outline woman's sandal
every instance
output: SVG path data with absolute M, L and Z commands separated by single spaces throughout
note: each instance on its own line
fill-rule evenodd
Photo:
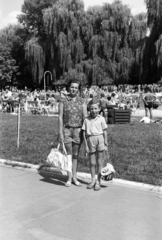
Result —
M 72 183 L 76 186 L 81 187 L 82 185 L 79 181 L 75 180 L 77 181 L 72 180 Z
M 70 187 L 71 185 L 71 181 L 67 181 L 65 184 L 66 187 Z
M 87 189 L 90 189 L 94 188 L 95 184 L 95 182 L 90 182 L 87 187 Z

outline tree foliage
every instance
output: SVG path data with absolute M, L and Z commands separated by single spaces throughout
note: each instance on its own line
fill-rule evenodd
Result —
M 143 67 L 144 74 L 145 72 L 144 79 L 149 78 L 149 81 L 154 82 L 156 82 L 161 79 L 162 73 L 162 0 L 145 0 L 147 8 L 147 23 L 150 30 L 150 35 L 147 39 L 146 45 L 143 57 L 144 69 Z
M 22 10 L 21 8 L 22 13 L 18 17 L 19 22 L 23 24 L 25 28 L 27 28 L 28 29 L 30 33 L 34 33 L 39 35 L 43 34 L 43 10 L 46 8 L 50 7 L 57 0 L 24 0 L 24 4 L 22 6 Z
M 22 84 L 20 85 L 28 84 L 29 74 L 27 63 L 25 60 L 25 51 L 24 46 L 26 42 L 26 40 L 28 36 L 27 32 L 21 26 L 17 25 L 10 25 L 0 31 L 0 80 L 1 86 L 5 86 L 7 84 Z
M 8 84 L 13 81 L 14 77 L 18 70 L 18 64 L 17 66 L 16 61 L 13 57 L 11 52 L 13 44 L 14 33 L 14 29 L 11 25 L 10 27 L 4 29 L 0 31 L 0 78 L 1 86 Z
M 162 27 L 161 14 L 162 0 L 146 0 L 148 14 L 140 14 L 133 16 L 128 6 L 123 5 L 121 1 L 116 0 L 111 4 L 106 3 L 102 6 L 98 6 L 90 7 L 86 12 L 84 9 L 84 2 L 81 0 L 25 0 L 22 8 L 23 14 L 19 17 L 19 21 L 24 24 L 25 28 L 29 31 L 29 39 L 25 45 L 26 55 L 32 75 L 32 78 L 35 85 L 40 85 L 43 79 L 43 75 L 44 71 L 51 71 L 55 82 L 62 77 L 67 81 L 71 78 L 77 78 L 81 80 L 82 84 L 96 84 L 100 85 L 105 84 L 136 83 L 151 82 L 160 77 L 161 71 L 162 56 L 161 53 L 162 49 L 161 36 Z M 150 36 L 146 36 L 148 26 L 151 31 Z
M 55 79 L 59 79 L 61 75 L 68 79 L 71 72 L 76 73 L 75 77 L 81 79 L 82 83 L 97 84 L 124 83 L 128 83 L 131 77 L 133 64 L 136 62 L 133 50 L 146 31 L 143 25 L 143 18 L 133 19 L 130 10 L 126 5 L 122 5 L 121 1 L 116 1 L 111 4 L 106 4 L 102 7 L 92 7 L 85 11 L 83 1 L 79 0 L 59 0 L 50 7 L 43 10 L 43 25 L 46 36 L 43 46 L 41 43 L 43 39 L 41 36 L 35 39 L 35 35 L 27 44 L 27 55 L 32 65 L 34 78 L 36 78 L 36 71 L 40 73 L 38 75 L 39 82 L 43 75 L 44 68 L 45 68 L 51 71 Z M 38 56 L 40 56 L 40 50 L 41 52 L 42 61 L 38 61 Z M 142 30 L 139 28 L 142 26 Z

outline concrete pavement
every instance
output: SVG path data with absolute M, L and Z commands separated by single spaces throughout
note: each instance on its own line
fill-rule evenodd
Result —
M 135 240 L 153 240 L 151 239 L 161 240 L 162 232 L 162 195 L 148 192 L 108 183 L 102 187 L 101 191 L 86 190 L 87 181 L 84 181 L 82 187 L 77 187 L 73 185 L 68 189 L 64 185 L 66 178 L 57 177 L 50 179 L 45 179 L 41 176 L 31 171 L 18 170 L 10 167 L 0 166 L 1 185 L 0 190 L 0 207 L 1 211 L 0 218 L 0 239 L 3 240 L 77 240 Z

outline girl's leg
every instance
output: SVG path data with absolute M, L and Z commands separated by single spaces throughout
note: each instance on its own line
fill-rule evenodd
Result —
M 103 167 L 103 151 L 99 151 L 98 153 L 97 151 L 97 172 L 98 178 L 97 176 L 97 180 L 100 184 L 101 172 L 101 171 Z
M 68 155 L 72 155 L 72 143 L 69 143 L 65 144 L 65 147 Z M 72 173 L 70 172 L 66 173 L 68 174 L 68 180 L 65 185 L 68 186 L 72 185 L 71 184 L 72 178 Z
M 92 178 L 92 182 L 95 182 L 95 175 L 96 161 L 96 153 L 90 153 L 90 169 Z

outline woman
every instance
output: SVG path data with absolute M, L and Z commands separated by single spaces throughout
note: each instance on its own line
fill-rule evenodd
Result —
M 60 99 L 59 108 L 59 140 L 63 142 L 64 142 L 67 153 L 68 154 L 72 155 L 72 174 L 68 172 L 68 180 L 65 184 L 66 188 L 70 186 L 73 179 L 73 183 L 77 186 L 81 186 L 81 184 L 77 179 L 76 172 L 77 174 L 77 166 L 79 149 L 81 141 L 80 134 L 81 136 L 81 130 L 82 124 L 84 119 L 87 114 L 87 107 L 84 102 L 82 98 L 78 96 L 80 84 L 79 82 L 75 80 L 71 80 L 69 84 L 69 93 L 70 94 L 65 97 Z
M 152 120 L 153 117 L 152 112 L 153 107 L 153 103 L 156 98 L 156 97 L 152 92 L 151 94 L 151 89 L 148 87 L 145 88 L 145 93 L 143 97 L 143 99 L 145 110 L 145 116 L 148 117 L 148 110 L 150 114 L 150 119 Z

